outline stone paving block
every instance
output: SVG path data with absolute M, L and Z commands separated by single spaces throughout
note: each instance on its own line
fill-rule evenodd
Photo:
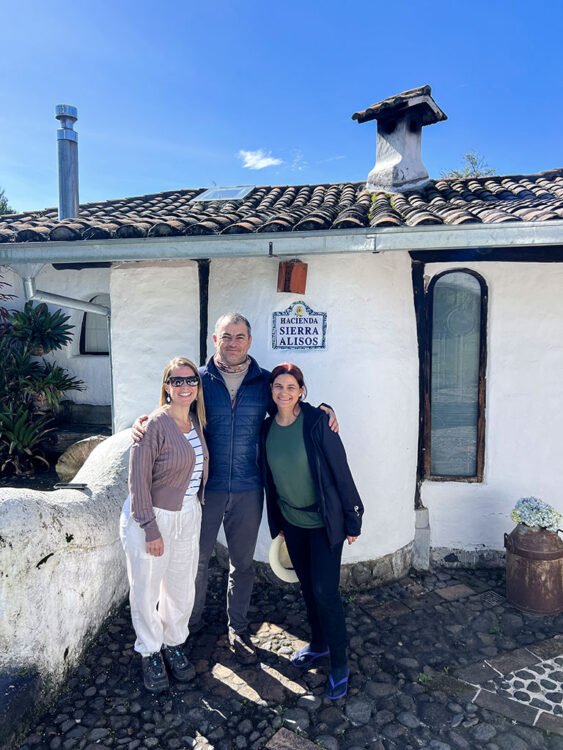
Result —
M 459 700 L 466 702 L 471 702 L 477 693 L 477 688 L 453 677 L 442 673 L 433 675 L 431 680 L 426 686 L 432 691 L 442 691 L 449 695 L 455 696 Z
M 475 589 L 463 583 L 449 586 L 436 590 L 436 593 L 443 599 L 449 601 L 453 601 L 471 596 L 476 593 Z
M 539 711 L 514 700 L 509 699 L 488 691 L 481 690 L 473 701 L 478 706 L 496 712 L 512 720 L 533 726 Z
M 387 619 L 392 617 L 396 617 L 410 612 L 410 609 L 399 601 L 388 601 L 386 603 L 372 607 L 365 605 L 361 606 L 370 616 L 377 620 Z
M 480 592 L 489 591 L 490 587 L 489 583 L 481 580 L 477 577 L 473 575 L 469 574 L 465 574 L 460 571 L 456 571 L 456 573 L 453 579 L 462 584 L 467 584 L 476 592 Z
M 482 685 L 489 680 L 492 680 L 499 677 L 499 673 L 485 662 L 478 662 L 478 663 L 465 667 L 455 672 L 456 677 L 472 684 L 478 685 Z
M 274 734 L 266 744 L 265 747 L 271 750 L 318 750 L 316 745 L 311 741 L 296 734 L 285 728 L 281 728 Z
M 419 582 L 415 581 L 406 580 L 402 587 L 406 591 L 413 597 L 420 597 L 425 593 L 426 589 Z
M 537 661 L 540 661 L 553 658 L 560 655 L 563 655 L 563 636 L 559 635 L 554 637 L 528 646 L 528 650 L 539 657 Z
M 541 712 L 534 727 L 540 728 L 545 731 L 551 732 L 563 736 L 563 718 L 554 716 L 551 714 L 545 712 Z
M 522 648 L 494 658 L 487 659 L 486 663 L 504 675 L 514 672 L 526 667 L 530 667 L 538 663 L 537 657 L 526 649 Z
M 432 607 L 443 602 L 443 599 L 434 592 L 429 593 L 419 596 L 409 597 L 402 600 L 402 603 L 406 605 L 409 609 L 413 610 Z

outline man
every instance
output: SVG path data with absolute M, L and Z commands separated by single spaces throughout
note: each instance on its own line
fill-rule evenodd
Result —
M 216 324 L 213 339 L 215 353 L 206 366 L 200 369 L 207 420 L 205 432 L 210 456 L 209 474 L 203 507 L 195 601 L 189 625 L 190 634 L 203 628 L 203 613 L 207 590 L 208 568 L 221 524 L 224 528 L 230 563 L 227 596 L 228 634 L 230 647 L 240 664 L 250 664 L 257 661 L 256 651 L 249 634 L 247 617 L 254 579 L 253 560 L 263 507 L 263 484 L 258 459 L 260 432 L 266 414 L 273 409 L 269 384 L 269 371 L 262 369 L 248 353 L 252 342 L 250 322 L 240 313 L 230 312 L 220 317 Z M 134 439 L 142 437 L 141 417 L 134 425 Z M 338 429 L 334 415 L 328 407 L 323 407 L 330 415 L 331 429 Z

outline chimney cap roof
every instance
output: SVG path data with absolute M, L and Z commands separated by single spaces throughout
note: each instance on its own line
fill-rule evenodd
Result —
M 431 88 L 428 84 L 417 88 L 411 89 L 387 98 L 370 106 L 366 109 L 353 114 L 352 119 L 361 123 L 373 120 L 385 120 L 394 119 L 409 112 L 418 112 L 421 117 L 421 126 L 429 125 L 447 119 L 447 115 L 441 109 L 431 96 Z
M 64 104 L 56 105 L 56 119 L 69 118 L 75 121 L 78 119 L 77 108 L 71 105 Z

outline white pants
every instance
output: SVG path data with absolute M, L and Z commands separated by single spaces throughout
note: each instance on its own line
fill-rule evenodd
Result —
M 147 553 L 144 532 L 130 514 L 130 498 L 125 501 L 120 520 L 120 536 L 126 554 L 128 575 L 130 587 L 130 602 L 132 622 L 137 636 L 134 649 L 143 656 L 160 651 L 162 644 L 172 646 L 183 644 L 188 635 L 188 623 L 195 599 L 195 581 L 198 563 L 201 520 L 201 505 L 197 496 L 185 498 L 182 510 L 176 512 L 155 508 L 155 516 L 164 544 L 164 553 L 160 558 Z

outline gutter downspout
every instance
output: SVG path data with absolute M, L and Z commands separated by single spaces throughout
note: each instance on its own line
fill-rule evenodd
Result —
M 82 300 L 75 299 L 60 295 L 51 293 L 36 289 L 34 277 L 26 277 L 22 277 L 24 292 L 26 300 L 34 300 L 58 304 L 66 307 L 96 314 L 104 315 L 109 318 L 111 313 L 110 308 L 103 305 L 96 304 Z
M 43 291 L 36 289 L 35 282 L 35 277 L 22 275 L 23 286 L 25 299 L 28 301 L 33 300 L 56 304 L 69 308 L 91 313 L 105 316 L 107 318 L 109 351 L 110 378 L 111 396 L 111 408 L 112 432 L 115 433 L 114 383 L 112 360 L 111 331 L 111 310 L 106 306 Z M 17 267 L 11 266 L 17 273 Z

